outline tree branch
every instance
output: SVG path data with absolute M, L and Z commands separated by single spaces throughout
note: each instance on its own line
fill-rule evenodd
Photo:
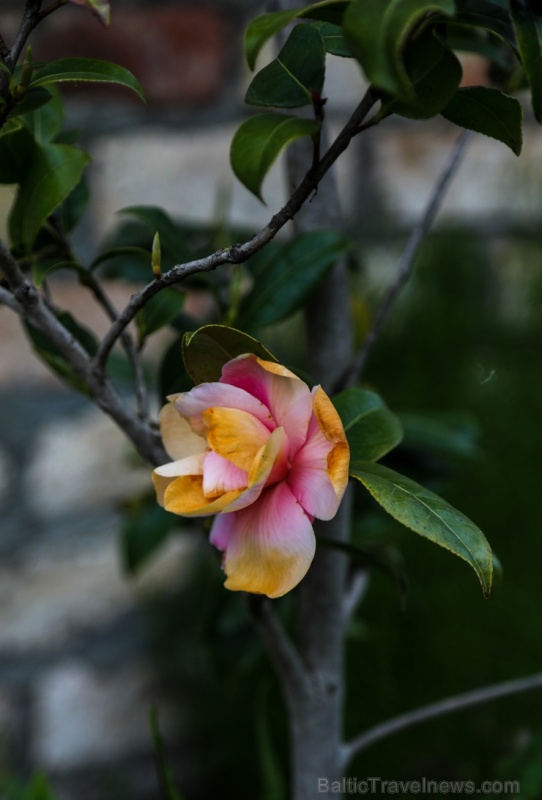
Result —
M 423 707 L 401 715 L 379 724 L 358 736 L 344 746 L 345 760 L 345 765 L 356 755 L 377 742 L 393 734 L 429 720 L 507 696 L 536 689 L 542 688 L 542 672 L 523 678 L 508 681 L 474 690 L 435 702 Z
M 310 684 L 302 662 L 296 649 L 285 630 L 278 616 L 267 599 L 256 595 L 247 595 L 247 605 L 254 624 L 266 646 L 270 656 L 281 679 L 282 685 L 288 690 L 304 694 L 310 692 Z
M 133 338 L 127 330 L 124 330 L 120 336 L 121 342 L 132 368 L 135 382 L 137 408 L 140 418 L 147 419 L 149 410 L 148 397 L 143 372 L 141 360 Z M 118 313 L 102 286 L 92 271 L 89 269 L 85 275 L 86 284 L 93 294 L 96 300 L 102 307 L 111 321 L 115 323 L 118 318 Z
M 204 258 L 176 266 L 132 296 L 130 301 L 102 341 L 95 358 L 94 366 L 97 375 L 103 374 L 109 353 L 122 332 L 148 300 L 164 288 L 181 281 L 193 274 L 214 270 L 219 266 L 230 263 L 241 263 L 247 260 L 269 242 L 299 210 L 340 155 L 345 151 L 353 137 L 359 133 L 362 122 L 377 101 L 371 86 L 347 123 L 317 165 L 309 170 L 300 184 L 283 208 L 272 218 L 268 225 L 247 242 L 219 250 Z
M 373 323 L 360 349 L 353 360 L 344 372 L 335 388 L 337 390 L 352 387 L 357 383 L 361 376 L 368 358 L 401 291 L 409 280 L 417 253 L 421 244 L 431 227 L 440 208 L 445 195 L 458 169 L 470 138 L 470 131 L 465 131 L 461 136 L 435 186 L 421 219 L 413 230 L 399 261 L 396 278 L 389 287 L 379 307 Z
M 0 241 L 0 267 L 13 293 L 14 298 L 21 308 L 21 316 L 26 320 L 53 345 L 81 379 L 98 406 L 113 419 L 131 440 L 141 455 L 153 465 L 165 463 L 168 458 L 158 435 L 146 420 L 140 420 L 120 397 L 108 379 L 104 376 L 97 377 L 92 367 L 91 359 L 87 352 L 68 330 L 63 326 L 43 300 L 36 288 L 26 279 L 19 266 L 4 243 Z
M 15 299 L 11 292 L 0 286 L 0 304 L 4 305 L 8 307 L 15 312 L 20 315 L 22 314 L 23 310 L 19 303 Z M 1 252 L 0 257 L 1 259 Z

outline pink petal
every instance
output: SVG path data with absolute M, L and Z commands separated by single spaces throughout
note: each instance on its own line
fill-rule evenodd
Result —
M 206 427 L 202 419 L 202 413 L 213 407 L 230 408 L 241 410 L 248 412 L 265 425 L 268 430 L 272 430 L 276 427 L 268 408 L 256 398 L 240 388 L 219 383 L 202 383 L 188 392 L 181 393 L 175 401 L 175 406 L 182 416 L 187 418 L 194 432 L 200 435 L 206 435 Z
M 222 385 L 231 384 L 244 390 L 258 399 L 269 409 L 277 426 L 284 427 L 290 443 L 290 455 L 293 456 L 302 445 L 305 439 L 309 421 L 312 413 L 312 398 L 308 386 L 283 366 L 259 359 L 250 353 L 238 357 L 224 365 L 220 381 Z
M 338 497 L 328 471 L 328 456 L 334 447 L 333 443 L 329 442 L 322 432 L 314 415 L 310 423 L 306 442 L 295 457 L 288 478 L 288 485 L 299 502 L 307 513 L 319 519 L 328 520 L 335 516 L 342 496 Z
M 205 496 L 210 497 L 214 497 L 233 490 L 246 488 L 248 483 L 248 473 L 240 469 L 225 458 L 211 451 L 206 456 L 203 469 L 203 491 Z
M 315 539 L 311 523 L 291 492 L 283 482 L 267 489 L 255 504 L 235 513 L 219 515 L 214 522 L 211 534 L 211 542 L 225 553 L 223 565 L 227 578 L 225 585 L 227 589 L 263 594 L 273 598 L 280 597 L 297 585 L 305 575 L 313 559 L 315 550 Z

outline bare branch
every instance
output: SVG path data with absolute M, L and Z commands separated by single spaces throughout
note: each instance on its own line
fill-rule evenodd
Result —
M 120 397 L 108 379 L 104 376 L 97 377 L 93 369 L 91 360 L 87 352 L 68 330 L 62 325 L 41 297 L 36 288 L 27 280 L 4 243 L 0 242 L 0 267 L 13 293 L 14 298 L 21 308 L 21 315 L 54 346 L 85 384 L 97 405 L 114 420 L 134 444 L 141 455 L 153 465 L 163 464 L 169 460 L 158 435 L 146 420 L 140 420 Z
M 336 386 L 336 390 L 350 387 L 356 384 L 363 372 L 367 359 L 379 336 L 390 312 L 402 290 L 410 277 L 416 256 L 418 252 L 420 245 L 430 229 L 440 208 L 445 195 L 458 169 L 470 138 L 470 131 L 465 131 L 461 136 L 434 188 L 421 219 L 413 230 L 399 261 L 396 277 L 384 296 L 373 323 L 362 346 Z
M 247 605 L 254 624 L 266 646 L 270 656 L 282 680 L 284 688 L 289 692 L 305 694 L 310 691 L 309 681 L 299 654 L 283 627 L 281 622 L 268 599 L 255 595 L 247 595 Z
M 128 331 L 124 330 L 120 337 L 121 342 L 131 365 L 135 381 L 137 407 L 139 416 L 143 419 L 147 419 L 149 410 L 147 392 L 143 372 L 141 360 L 133 338 Z M 89 269 L 85 275 L 85 280 L 86 284 L 113 323 L 118 319 L 118 313 L 101 284 L 92 271 Z
M 504 697 L 523 692 L 542 688 L 542 672 L 527 677 L 508 681 L 485 687 L 444 699 L 407 713 L 403 714 L 377 725 L 355 738 L 344 746 L 345 760 L 345 765 L 356 755 L 382 739 L 400 731 L 435 718 Z
M 8 307 L 15 312 L 20 315 L 22 314 L 22 309 L 19 303 L 16 301 L 11 292 L 0 286 L 0 304 L 4 305 Z M 1 260 L 1 253 L 0 258 Z
M 247 260 L 269 242 L 299 210 L 303 204 L 315 190 L 321 180 L 340 155 L 345 151 L 353 137 L 359 133 L 362 122 L 378 100 L 371 86 L 347 123 L 317 165 L 311 168 L 285 205 L 271 220 L 268 225 L 247 242 L 222 249 L 204 258 L 176 266 L 134 295 L 102 341 L 95 358 L 95 368 L 98 375 L 103 373 L 109 353 L 122 332 L 148 300 L 164 288 L 180 282 L 190 275 L 213 270 L 222 265 L 232 263 L 241 263 Z

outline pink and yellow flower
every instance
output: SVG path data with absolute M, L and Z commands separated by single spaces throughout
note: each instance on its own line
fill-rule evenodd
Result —
M 222 552 L 227 588 L 279 597 L 295 587 L 307 572 L 315 553 L 315 539 L 312 524 L 314 518 L 329 520 L 336 514 L 348 482 L 349 448 L 341 421 L 332 403 L 320 386 L 312 390 L 294 374 L 281 365 L 246 354 L 225 363 L 219 382 L 201 384 L 190 391 L 172 397 L 160 413 L 160 426 L 165 448 L 173 461 L 155 469 L 153 476 L 158 502 L 171 512 L 188 517 L 216 515 L 209 540 Z

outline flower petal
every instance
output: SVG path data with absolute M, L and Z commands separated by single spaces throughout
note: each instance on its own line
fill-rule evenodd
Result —
M 203 493 L 203 480 L 201 475 L 185 475 L 177 478 L 170 482 L 164 492 L 164 508 L 168 511 L 184 516 L 191 517 L 207 516 L 218 513 L 226 506 L 241 494 L 241 490 L 234 490 L 226 493 L 217 498 L 209 500 Z
M 276 482 L 278 476 L 282 477 L 286 473 L 288 454 L 288 440 L 283 428 L 278 428 L 270 435 L 266 444 L 260 449 L 255 458 L 248 476 L 248 487 L 224 509 L 224 513 L 230 513 L 246 507 L 254 503 L 258 499 L 265 487 L 272 482 Z
M 202 413 L 213 407 L 231 408 L 245 411 L 253 416 L 265 425 L 269 430 L 273 430 L 275 426 L 269 409 L 258 399 L 242 389 L 235 386 L 224 385 L 223 383 L 202 383 L 188 392 L 179 394 L 175 401 L 175 405 L 182 416 L 187 418 L 193 430 L 200 435 L 206 435 L 206 426 L 202 419 Z
M 212 451 L 206 455 L 203 473 L 203 492 L 206 497 L 215 497 L 229 491 L 237 489 L 245 489 L 248 484 L 248 476 L 247 472 L 240 469 L 225 458 Z
M 315 550 L 315 539 L 311 523 L 291 492 L 283 482 L 267 489 L 255 504 L 235 513 L 219 515 L 212 526 L 211 542 L 225 552 L 223 564 L 227 579 L 224 586 L 231 590 L 264 594 L 272 598 L 280 597 L 297 585 L 305 575 L 313 559 Z
M 250 353 L 233 359 L 223 366 L 221 379 L 221 385 L 233 384 L 257 398 L 270 410 L 276 425 L 284 427 L 290 443 L 290 456 L 294 455 L 304 442 L 312 412 L 312 399 L 308 386 L 291 372 L 281 365 L 260 359 Z
M 172 401 L 170 402 L 161 409 L 159 416 L 160 431 L 165 449 L 172 459 L 179 460 L 196 453 L 204 452 L 206 448 L 206 444 L 205 439 L 195 433 L 190 426 L 186 419 L 182 417 Z M 176 396 L 171 399 L 175 400 Z
M 153 471 L 152 478 L 157 496 L 157 502 L 164 507 L 164 493 L 171 482 L 181 475 L 201 475 L 203 471 L 203 464 L 207 454 L 205 453 L 199 453 L 158 467 Z
M 344 494 L 348 482 L 349 448 L 341 421 L 333 405 L 323 390 L 318 386 L 314 391 L 315 414 L 311 420 L 306 442 L 295 457 L 288 478 L 288 484 L 293 493 L 307 513 L 323 520 L 328 520 L 334 517 Z
M 201 416 L 207 428 L 207 443 L 217 453 L 227 459 L 238 468 L 248 473 L 257 453 L 266 443 L 270 436 L 268 428 L 251 414 L 245 411 L 231 408 L 216 407 L 207 409 Z
M 328 457 L 328 471 L 331 480 L 340 501 L 344 495 L 348 483 L 350 451 L 343 425 L 338 412 L 328 396 L 319 386 L 314 389 L 314 412 L 323 433 L 328 440 L 336 445 Z

